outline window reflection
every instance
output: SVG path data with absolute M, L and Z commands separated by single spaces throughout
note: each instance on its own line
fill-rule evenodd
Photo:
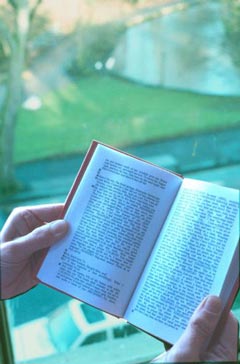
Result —
M 97 139 L 138 155 L 152 162 L 194 178 L 207 180 L 236 188 L 240 187 L 239 171 L 240 155 L 239 145 L 240 127 L 239 119 L 240 103 L 240 76 L 238 44 L 239 40 L 239 6 L 237 2 L 215 1 L 192 6 L 189 1 L 181 8 L 161 7 L 162 1 L 151 1 L 154 11 L 147 1 L 91 1 L 69 2 L 65 8 L 57 1 L 44 2 L 29 45 L 30 52 L 26 71 L 24 72 L 25 92 L 16 130 L 15 159 L 20 182 L 29 189 L 0 202 L 0 226 L 4 223 L 8 213 L 17 205 L 57 202 L 64 201 L 84 154 L 92 139 Z M 80 354 L 68 360 L 73 364 L 77 363 L 82 355 L 96 355 L 97 362 L 101 364 L 101 353 L 109 346 L 124 359 L 148 361 L 165 349 L 162 344 L 131 326 L 119 321 L 111 322 L 108 326 L 105 314 L 89 306 L 81 305 L 50 289 L 39 287 L 24 295 L 7 302 L 16 361 L 46 364 L 64 363 L 65 358 L 73 352 Z M 239 294 L 233 308 L 239 317 L 240 298 Z M 5 89 L 0 85 L 0 102 Z M 5 80 L 5 65 L 0 73 Z M 200 31 L 201 44 L 195 40 Z M 187 33 L 182 28 L 183 22 L 187 27 Z M 195 19 L 202 26 L 197 29 Z M 0 57 L 4 51 L 4 47 L 0 47 Z M 108 349 L 110 359 L 114 354 Z M 149 76 L 151 82 L 143 82 Z M 156 78 L 156 69 L 161 70 Z M 206 5 L 211 11 L 204 11 Z M 124 23 L 118 20 L 127 19 Z

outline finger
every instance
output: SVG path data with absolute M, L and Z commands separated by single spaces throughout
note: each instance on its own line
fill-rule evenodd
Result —
M 230 312 L 224 328 L 222 334 L 221 341 L 223 344 L 226 351 L 227 352 L 229 352 L 229 348 L 231 348 L 232 361 L 236 361 L 237 357 L 238 349 L 238 342 L 239 334 L 238 336 L 239 330 L 239 325 L 238 321 L 232 313 Z
M 238 348 L 238 332 L 239 328 L 238 321 L 231 312 L 229 312 L 227 318 L 223 318 L 219 323 L 216 329 L 216 333 L 219 335 L 214 335 L 210 344 L 208 348 L 208 352 L 217 352 L 221 354 L 224 361 L 227 357 L 229 361 L 236 361 Z M 208 355 L 208 353 L 205 354 Z
M 5 244 L 8 244 L 4 248 L 9 250 L 8 256 L 9 256 L 11 260 L 18 262 L 25 259 L 29 258 L 32 254 L 42 249 L 50 247 L 52 245 L 62 238 L 66 233 L 68 229 L 68 224 L 63 220 L 57 220 L 50 223 L 44 225 L 36 229 L 27 235 L 23 237 L 18 238 L 13 241 Z
M 185 346 L 194 348 L 195 353 L 199 353 L 200 354 L 203 349 L 208 343 L 210 339 L 213 334 L 219 320 L 221 314 L 222 308 L 221 301 L 219 297 L 213 296 L 208 296 L 200 305 L 196 310 L 193 315 L 186 330 L 185 331 L 181 339 L 181 346 L 183 347 Z
M 37 227 L 41 225 L 39 221 L 37 221 L 33 215 L 25 208 L 15 208 L 10 215 L 5 223 L 3 228 L 1 232 L 1 242 L 13 240 L 18 237 L 28 234 L 31 230 L 32 232 L 33 228 L 29 228 L 30 225 Z
M 42 225 L 46 222 L 49 222 L 60 218 L 63 210 L 63 204 L 53 204 L 49 205 L 45 205 L 21 207 L 15 208 L 11 214 L 8 218 L 1 232 L 0 240 L 1 242 L 13 240 L 18 237 L 23 236 L 27 234 L 36 228 Z
M 31 206 L 27 207 L 27 209 L 40 219 L 45 222 L 49 222 L 55 220 L 60 219 L 62 216 L 64 205 L 65 204 L 60 203 L 58 204 L 50 204 L 35 206 Z

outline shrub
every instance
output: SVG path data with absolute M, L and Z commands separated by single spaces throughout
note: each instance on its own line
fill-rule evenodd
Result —
M 102 25 L 95 25 L 81 26 L 77 31 L 77 44 L 76 55 L 74 59 L 69 67 L 68 72 L 73 76 L 88 76 L 92 73 L 96 71 L 95 65 L 99 62 L 98 64 L 104 65 L 111 53 L 124 29 L 124 27 L 120 25 L 114 24 L 106 24 Z

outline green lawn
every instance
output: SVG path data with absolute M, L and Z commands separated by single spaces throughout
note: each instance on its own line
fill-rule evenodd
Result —
M 85 78 L 44 96 L 42 108 L 37 111 L 29 111 L 22 109 L 16 131 L 15 161 L 18 162 L 77 152 L 86 150 L 92 139 L 96 139 L 120 147 L 168 137 L 234 126 L 239 125 L 240 97 L 205 96 L 188 92 L 172 91 L 161 88 L 146 87 L 118 79 L 105 76 Z

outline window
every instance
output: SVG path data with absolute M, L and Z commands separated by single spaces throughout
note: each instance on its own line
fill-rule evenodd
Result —
M 81 309 L 83 312 L 84 316 L 89 324 L 98 323 L 96 322 L 104 321 L 105 317 L 103 313 L 99 310 L 98 310 L 93 307 L 86 305 L 81 305 Z
M 54 345 L 58 351 L 63 352 L 70 348 L 77 339 L 81 334 L 81 331 L 74 321 L 67 306 L 66 306 L 61 309 L 53 313 L 49 318 L 47 325 L 48 332 L 51 340 Z
M 89 335 L 84 341 L 83 340 L 82 346 L 88 345 L 101 342 L 107 340 L 107 332 L 105 331 L 100 331 L 102 332 L 98 332 L 94 334 Z
M 122 325 L 124 326 L 117 327 L 113 329 L 113 332 L 114 338 L 119 338 L 127 336 L 130 336 L 139 332 L 140 331 L 133 326 L 131 325 Z
M 92 0 L 60 1 L 42 1 L 36 10 L 26 46 L 26 64 L 22 72 L 24 87 L 15 130 L 14 164 L 19 190 L 0 196 L 0 227 L 14 206 L 64 202 L 89 145 L 94 138 L 190 178 L 201 179 L 239 189 L 240 153 L 240 56 L 239 42 L 240 36 L 239 1 L 215 0 L 201 2 L 153 0 Z M 67 308 L 70 298 L 43 285 L 39 285 L 27 293 L 6 302 L 7 314 L 12 340 L 15 363 L 31 360 L 44 364 L 64 363 L 65 359 L 74 364 L 82 352 L 96 354 L 97 362 L 101 364 L 101 345 L 105 346 L 108 339 L 106 330 L 86 332 L 77 325 Z M 164 350 L 163 345 L 153 338 L 129 325 L 111 328 L 115 339 L 110 345 L 123 361 L 149 361 Z M 5 111 L 9 65 L 18 65 L 18 59 L 10 63 L 11 51 L 6 41 L 0 40 L 0 104 Z M 80 306 L 81 317 L 86 319 L 88 327 L 104 324 L 104 313 L 89 306 Z M 5 22 L 10 31 L 14 29 L 12 1 L 6 1 L 0 8 L 0 22 Z M 29 351 L 29 342 L 34 340 L 33 332 L 43 335 L 45 346 L 40 343 L 39 350 Z M 83 346 L 72 349 L 77 355 L 73 358 L 70 350 L 81 335 L 86 336 Z M 240 298 L 238 294 L 233 307 L 239 317 Z M 122 342 L 129 348 L 121 353 Z

